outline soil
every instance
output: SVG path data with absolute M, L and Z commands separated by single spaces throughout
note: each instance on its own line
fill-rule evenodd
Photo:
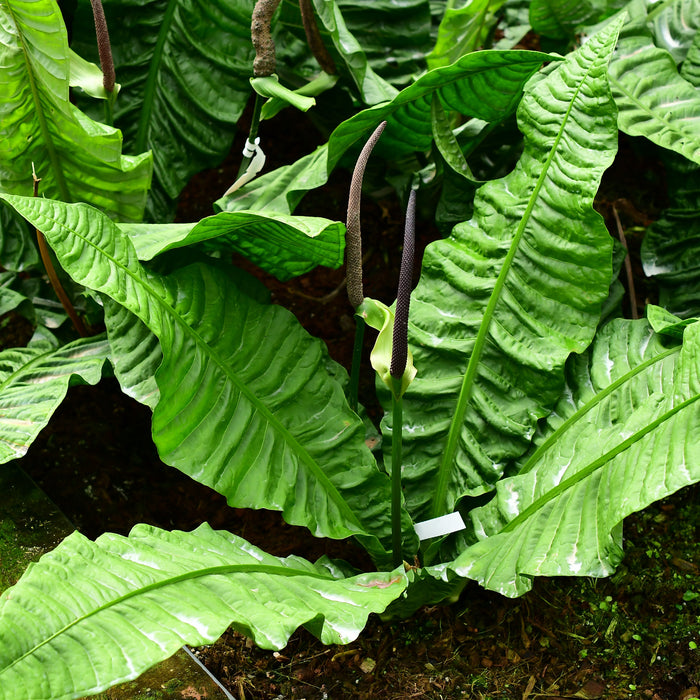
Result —
M 387 622 L 373 616 L 360 638 L 345 647 L 325 647 L 302 628 L 279 653 L 259 650 L 237 632 L 227 632 L 217 643 L 196 652 L 236 698 L 469 698 L 503 700 L 538 698 L 650 698 L 654 700 L 689 700 L 700 695 L 700 544 L 700 487 L 691 487 L 631 518 L 625 524 L 626 557 L 612 579 L 538 579 L 530 593 L 514 601 L 469 584 L 456 604 L 421 609 L 410 620 Z M 21 464 L 84 534 L 94 538 L 106 530 L 125 534 L 138 522 L 190 531 L 206 519 L 213 527 L 231 530 L 276 555 L 298 554 L 312 560 L 323 554 L 345 559 L 361 568 L 371 566 L 360 548 L 351 543 L 315 539 L 304 529 L 287 526 L 275 512 L 230 509 L 222 497 L 161 463 L 150 437 L 150 411 L 124 396 L 112 378 L 95 387 L 75 386 Z M 256 270 L 272 292 L 274 302 L 289 307 L 312 334 L 325 339 L 333 358 L 348 367 L 354 334 L 350 307 L 342 290 L 343 272 L 320 269 L 284 285 Z M 653 292 L 645 288 L 634 227 L 649 225 L 664 204 L 657 197 L 662 172 L 639 157 L 635 142 L 623 141 L 620 158 L 608 174 L 598 206 L 615 232 L 613 208 L 630 236 L 633 277 L 640 309 Z M 403 216 L 394 198 L 363 201 L 366 294 L 390 302 L 394 299 Z M 239 136 L 231 155 L 221 167 L 197 177 L 183 195 L 178 218 L 192 221 L 210 213 L 211 192 L 223 192 L 233 179 L 243 136 Z M 322 194 L 306 199 L 298 212 L 343 219 L 349 175 L 342 171 L 334 175 Z M 26 343 L 27 328 L 15 314 L 0 320 L 0 343 L 6 346 Z M 369 372 L 359 396 L 376 419 L 379 413 Z M 419 228 L 419 251 L 439 234 L 429 225 Z

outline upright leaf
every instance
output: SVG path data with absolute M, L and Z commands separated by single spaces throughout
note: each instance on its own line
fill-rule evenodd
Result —
M 156 377 L 161 396 L 153 415 L 153 436 L 162 460 L 223 494 L 233 506 L 281 510 L 288 523 L 307 526 L 315 535 L 342 538 L 357 535 L 377 558 L 385 554 L 377 539 L 389 542 L 389 479 L 378 468 L 365 442 L 363 421 L 347 406 L 341 384 L 330 375 L 336 371 L 323 343 L 308 335 L 289 312 L 281 307 L 258 303 L 239 288 L 234 275 L 212 265 L 194 264 L 163 277 L 142 267 L 130 241 L 114 223 L 87 205 L 69 205 L 49 200 L 1 195 L 44 233 L 65 270 L 79 283 L 107 295 L 137 316 L 158 339 L 164 356 Z M 407 514 L 403 514 L 408 550 L 415 548 L 415 539 Z
M 149 220 L 166 221 L 172 218 L 174 201 L 193 174 L 218 164 L 230 150 L 236 125 L 251 92 L 248 79 L 252 73 L 253 49 L 250 39 L 250 27 L 253 5 L 249 0 L 112 0 L 104 5 L 113 50 L 116 73 L 122 89 L 115 105 L 115 123 L 123 132 L 126 143 L 136 152 L 151 149 L 154 159 L 154 177 L 147 208 Z M 95 56 L 94 29 L 90 1 L 80 0 L 74 28 L 76 36 L 73 47 L 87 57 Z
M 456 226 L 448 239 L 430 244 L 425 251 L 420 281 L 414 292 L 409 323 L 409 342 L 419 374 L 404 397 L 404 481 L 407 505 L 414 518 L 423 519 L 451 512 L 460 497 L 489 490 L 502 475 L 506 461 L 525 452 L 539 418 L 547 414 L 562 387 L 564 362 L 571 352 L 582 352 L 592 339 L 610 283 L 612 240 L 592 204 L 603 171 L 612 162 L 616 149 L 615 111 L 606 80 L 607 63 L 619 29 L 619 22 L 593 38 L 543 80 L 535 82 L 526 91 L 518 111 L 519 125 L 525 137 L 525 150 L 514 171 L 506 177 L 483 185 L 476 194 L 473 219 Z M 387 416 L 384 427 L 392 429 Z
M 127 156 L 121 155 L 122 137 L 118 130 L 91 120 L 69 102 L 69 54 L 66 31 L 56 0 L 7 0 L 0 5 L 0 165 L 0 191 L 30 196 L 33 190 L 32 167 L 41 179 L 40 191 L 42 195 L 69 201 L 86 201 L 119 220 L 138 221 L 142 218 L 152 167 L 151 155 Z
M 28 700 L 38 697 L 65 700 L 96 693 L 121 681 L 133 679 L 154 664 L 168 657 L 184 644 L 200 645 L 214 642 L 230 624 L 266 649 L 281 649 L 297 627 L 303 625 L 327 644 L 352 642 L 365 625 L 370 612 L 380 613 L 407 587 L 404 572 L 368 573 L 345 579 L 335 577 L 333 567 L 320 562 L 315 565 L 295 556 L 283 559 L 269 555 L 233 534 L 214 531 L 206 523 L 193 532 L 169 532 L 138 524 L 127 537 L 104 534 L 93 543 L 76 532 L 29 569 L 17 584 L 0 597 L 0 700 Z
M 572 367 L 569 392 L 553 415 L 559 427 L 528 463 L 522 474 L 500 481 L 494 501 L 472 513 L 472 528 L 479 540 L 447 567 L 506 595 L 517 596 L 530 589 L 533 576 L 569 575 L 608 576 L 621 559 L 622 519 L 700 478 L 700 454 L 698 450 L 700 427 L 700 323 L 696 323 L 685 330 L 683 348 L 664 349 L 644 322 L 617 321 L 610 325 L 594 346 L 592 355 Z M 570 419 L 561 425 L 562 416 Z

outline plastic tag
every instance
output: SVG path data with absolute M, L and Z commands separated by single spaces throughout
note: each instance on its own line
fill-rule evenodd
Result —
M 414 528 L 416 533 L 421 541 L 428 539 L 445 535 L 465 529 L 466 526 L 459 512 L 449 514 L 428 520 L 415 524 Z

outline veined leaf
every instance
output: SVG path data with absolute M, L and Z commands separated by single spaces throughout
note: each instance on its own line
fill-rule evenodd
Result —
M 594 346 L 592 358 L 575 364 L 569 379 L 571 395 L 558 406 L 553 419 L 560 424 L 562 416 L 570 416 L 530 460 L 523 474 L 500 481 L 493 502 L 472 512 L 473 529 L 480 541 L 467 549 L 448 568 L 509 596 L 518 596 L 531 588 L 531 577 L 542 575 L 608 576 L 621 559 L 622 520 L 628 515 L 700 479 L 698 452 L 700 427 L 700 324 L 696 323 L 685 330 L 683 348 L 664 349 L 651 333 L 646 322 L 617 321 L 611 324 Z
M 670 53 L 677 65 L 683 62 L 695 35 L 700 29 L 700 0 L 667 0 L 664 2 L 648 3 L 648 18 L 656 45 Z
M 324 184 L 332 170 L 346 151 L 385 119 L 388 123 L 376 151 L 394 158 L 416 151 L 428 151 L 432 144 L 431 107 L 433 96 L 437 95 L 443 108 L 490 121 L 501 120 L 515 109 L 524 84 L 538 69 L 542 62 L 553 57 L 537 52 L 524 51 L 484 52 L 468 54 L 454 64 L 428 72 L 402 91 L 390 102 L 366 109 L 340 124 L 332 133 L 328 143 L 293 164 L 264 175 L 235 193 L 216 202 L 221 209 L 231 211 L 268 209 L 280 212 L 292 211 L 305 192 Z
M 700 165 L 700 92 L 679 75 L 673 58 L 667 51 L 654 45 L 651 34 L 642 21 L 637 21 L 625 28 L 618 44 L 614 59 L 610 62 L 609 77 L 611 86 L 619 111 L 618 123 L 621 130 L 633 136 L 644 136 L 658 145 L 677 152 Z
M 700 30 L 698 30 L 690 47 L 681 69 L 680 73 L 681 77 L 687 81 L 697 89 L 700 89 Z
M 32 442 L 49 421 L 53 413 L 65 397 L 71 380 L 76 377 L 87 383 L 94 385 L 100 380 L 104 363 L 109 353 L 109 346 L 103 335 L 93 338 L 79 339 L 61 347 L 46 340 L 31 341 L 28 347 L 5 350 L 0 353 L 0 463 L 24 456 Z
M 556 39 L 562 39 L 572 36 L 576 28 L 597 18 L 599 12 L 594 3 L 587 0 L 533 0 L 530 4 L 529 16 L 531 25 L 534 31 L 544 36 Z
M 505 0 L 469 0 L 460 8 L 447 7 L 438 29 L 438 38 L 434 48 L 426 58 L 430 69 L 442 66 L 448 65 L 463 56 L 481 47 L 497 21 L 497 13 L 503 5 Z
M 127 225 L 119 227 L 131 238 L 140 259 L 149 260 L 166 250 L 205 241 L 211 249 L 235 250 L 246 256 L 250 261 L 284 281 L 307 272 L 320 264 L 336 269 L 343 264 L 345 226 L 341 223 L 318 217 L 304 217 L 270 213 L 240 212 L 223 212 L 192 224 L 145 224 Z
M 104 318 L 110 349 L 110 359 L 114 367 L 114 372 L 123 392 L 140 403 L 148 406 L 153 410 L 159 401 L 160 395 L 155 376 L 162 361 L 162 353 L 158 339 L 137 316 L 108 297 L 104 297 Z
M 607 64 L 620 24 L 616 23 L 592 39 L 545 78 L 527 88 L 517 113 L 526 148 L 513 173 L 484 185 L 476 193 L 473 219 L 456 226 L 449 238 L 427 246 L 420 281 L 413 293 L 409 323 L 409 340 L 418 374 L 404 397 L 403 476 L 407 505 L 415 519 L 425 519 L 451 512 L 460 496 L 488 491 L 502 475 L 506 461 L 525 452 L 539 418 L 548 414 L 562 387 L 564 363 L 571 352 L 582 352 L 592 340 L 611 279 L 612 242 L 603 221 L 591 206 L 602 174 L 612 161 L 616 150 L 615 110 L 606 81 Z M 383 425 L 391 430 L 390 416 Z
M 3 98 L 0 102 L 0 190 L 14 194 L 31 195 L 33 190 L 32 165 L 41 179 L 40 194 L 68 201 L 86 201 L 119 220 L 137 221 L 142 218 L 152 167 L 151 155 L 125 156 L 121 155 L 122 137 L 118 130 L 90 120 L 69 102 L 69 54 L 66 31 L 58 5 L 54 0 L 6 0 L 0 7 L 0 88 Z
M 295 557 L 283 559 L 272 556 L 234 535 L 212 530 L 206 523 L 193 532 L 169 532 L 138 524 L 127 537 L 105 533 L 93 543 L 76 532 L 29 569 L 17 584 L 0 596 L 0 700 L 28 700 L 38 697 L 67 700 L 98 692 L 121 681 L 133 679 L 155 663 L 170 656 L 184 644 L 200 645 L 214 642 L 229 625 L 251 637 L 262 648 L 281 649 L 297 627 L 303 625 L 327 644 L 349 642 L 356 638 L 372 612 L 379 613 L 407 587 L 403 571 L 363 574 L 349 578 L 335 578 L 331 568 Z
M 43 232 L 65 270 L 79 283 L 107 295 L 136 315 L 159 339 L 164 358 L 156 377 L 161 396 L 153 416 L 153 436 L 162 460 L 226 496 L 232 506 L 281 510 L 288 523 L 307 526 L 315 535 L 342 538 L 356 534 L 377 558 L 385 555 L 377 539 L 390 541 L 389 478 L 379 469 L 365 443 L 363 421 L 347 406 L 341 384 L 331 377 L 325 367 L 332 364 L 324 345 L 306 333 L 289 311 L 278 306 L 261 304 L 240 290 L 233 275 L 218 267 L 195 264 L 162 277 L 141 267 L 131 242 L 111 221 L 87 205 L 70 205 L 50 200 L 0 195 Z M 408 516 L 403 513 L 408 552 L 417 543 Z
M 0 264 L 7 270 L 15 272 L 25 271 L 36 266 L 39 262 L 39 257 L 36 246 L 32 240 L 32 234 L 24 220 L 10 207 L 0 202 Z
M 247 0 L 171 0 L 111 0 L 103 5 L 108 22 L 117 78 L 123 87 L 115 105 L 115 123 L 124 133 L 125 142 L 136 152 L 151 149 L 154 155 L 154 175 L 147 208 L 148 218 L 157 221 L 171 220 L 175 200 L 191 176 L 203 169 L 217 165 L 230 150 L 237 122 L 251 93 L 249 82 L 254 54 L 250 38 L 250 27 L 253 4 Z M 80 0 L 74 27 L 76 37 L 93 37 L 88 45 L 75 42 L 73 47 L 86 58 L 95 59 L 94 28 L 90 2 Z

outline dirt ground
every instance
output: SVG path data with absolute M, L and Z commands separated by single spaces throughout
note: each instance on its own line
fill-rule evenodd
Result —
M 649 698 L 653 700 L 690 700 L 700 695 L 700 546 L 700 487 L 691 487 L 629 519 L 625 525 L 626 557 L 612 579 L 538 579 L 531 593 L 512 601 L 469 584 L 456 604 L 422 609 L 407 621 L 383 621 L 374 615 L 362 636 L 345 647 L 326 647 L 300 629 L 281 652 L 261 651 L 236 632 L 226 633 L 217 644 L 196 651 L 236 698 L 361 698 L 469 698 L 497 700 L 526 700 L 532 698 Z M 359 567 L 370 566 L 362 550 L 351 542 L 316 540 L 303 529 L 286 526 L 275 512 L 254 513 L 229 508 L 221 497 L 161 463 L 150 439 L 150 412 L 121 394 L 114 380 L 106 379 L 96 387 L 75 387 L 21 464 L 84 534 L 94 538 L 106 530 L 126 534 L 136 522 L 188 530 L 207 520 L 213 527 L 229 529 L 276 555 L 297 554 L 313 560 L 324 553 L 347 560 Z M 342 289 L 343 271 L 318 270 L 284 285 L 262 274 L 276 302 L 289 307 L 313 335 L 324 338 L 334 358 L 348 367 L 353 337 L 352 313 Z M 664 204 L 647 193 L 660 191 L 657 167 L 638 161 L 633 143 L 622 143 L 622 158 L 608 174 L 599 205 L 613 231 L 614 207 L 626 229 L 649 224 Z M 395 262 L 402 234 L 402 214 L 391 197 L 363 203 L 366 294 L 390 302 L 394 297 L 398 271 Z M 239 149 L 237 144 L 226 164 L 197 178 L 184 194 L 179 215 L 185 221 L 209 214 L 210 194 L 227 188 Z M 321 195 L 310 196 L 297 212 L 344 219 L 348 174 L 340 171 Z M 16 315 L 0 321 L 3 344 L 22 344 L 30 331 Z M 636 256 L 637 243 L 632 232 L 633 269 L 640 307 L 648 296 Z M 359 393 L 375 417 L 379 414 L 369 371 Z M 431 225 L 419 224 L 419 248 L 439 235 Z M 623 180 L 632 178 L 649 184 L 631 198 Z

